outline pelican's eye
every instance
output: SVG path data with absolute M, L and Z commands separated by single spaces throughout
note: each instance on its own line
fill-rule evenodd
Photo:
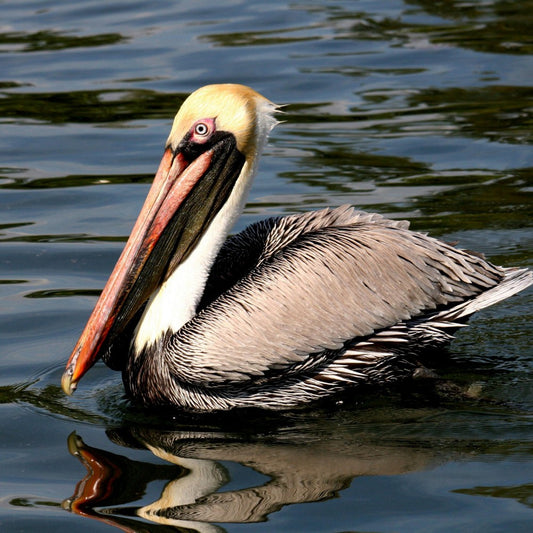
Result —
M 208 134 L 209 133 L 209 129 L 207 125 L 205 123 L 201 122 L 195 125 L 195 133 L 200 136 L 204 136 Z
M 198 121 L 192 126 L 191 131 L 191 141 L 198 143 L 204 143 L 208 139 L 209 139 L 216 129 L 215 124 L 215 119 L 202 119 Z

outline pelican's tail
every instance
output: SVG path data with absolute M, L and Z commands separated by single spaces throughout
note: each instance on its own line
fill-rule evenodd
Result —
M 504 276 L 499 284 L 473 298 L 437 314 L 433 319 L 439 319 L 447 321 L 464 320 L 474 313 L 484 308 L 488 307 L 508 298 L 521 291 L 533 284 L 533 272 L 527 269 L 513 268 L 504 268 Z
M 523 290 L 533 284 L 533 272 L 527 269 L 513 268 L 505 268 L 502 280 L 495 286 L 470 299 L 431 315 L 414 319 L 406 324 L 411 345 L 420 349 L 442 348 L 454 338 L 455 331 L 465 326 L 470 316 L 476 312 L 506 299 Z

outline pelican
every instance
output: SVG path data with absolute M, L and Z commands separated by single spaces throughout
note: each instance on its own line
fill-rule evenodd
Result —
M 83 375 L 101 357 L 112 369 L 121 370 L 126 393 L 137 403 L 146 406 L 169 406 L 198 411 L 226 410 L 239 407 L 290 408 L 324 398 L 360 384 L 381 384 L 410 376 L 417 367 L 417 357 L 423 350 L 445 346 L 473 313 L 513 295 L 533 283 L 533 273 L 527 269 L 498 267 L 481 256 L 408 229 L 408 222 L 392 220 L 346 206 L 259 221 L 228 239 L 229 232 L 243 209 L 261 152 L 276 121 L 277 106 L 250 88 L 234 84 L 208 85 L 190 94 L 177 113 L 155 179 L 125 247 L 71 355 L 62 378 L 62 390 L 71 395 Z

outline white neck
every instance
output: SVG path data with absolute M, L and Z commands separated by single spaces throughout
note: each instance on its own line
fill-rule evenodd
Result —
M 258 140 L 255 154 L 250 159 L 252 163 L 246 162 L 228 200 L 211 222 L 205 233 L 185 261 L 179 265 L 171 276 L 150 298 L 135 332 L 133 346 L 134 354 L 138 354 L 146 347 L 157 341 L 167 331 L 176 332 L 195 315 L 197 307 L 203 293 L 211 267 L 222 245 L 244 207 L 256 169 L 256 164 L 269 133 L 276 122 L 270 113 L 265 113 L 258 125 Z

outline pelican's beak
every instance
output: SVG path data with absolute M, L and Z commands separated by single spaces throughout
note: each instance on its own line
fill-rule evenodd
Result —
M 96 361 L 146 302 L 153 292 L 189 254 L 216 214 L 228 198 L 245 162 L 244 156 L 238 151 L 235 138 L 231 133 L 218 132 L 216 139 L 204 147 L 190 146 L 190 140 L 184 138 L 175 151 L 169 146 L 165 151 L 147 198 L 125 247 L 95 307 L 83 332 L 70 357 L 62 378 L 62 388 L 66 394 L 72 394 L 81 378 Z

